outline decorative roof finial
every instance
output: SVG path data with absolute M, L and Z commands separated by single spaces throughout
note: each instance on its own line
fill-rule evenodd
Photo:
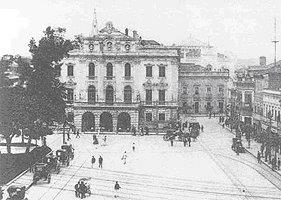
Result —
M 97 22 L 96 14 L 96 10 L 94 8 L 94 15 L 92 23 L 92 29 L 91 36 L 93 36 L 97 34 L 98 33 Z

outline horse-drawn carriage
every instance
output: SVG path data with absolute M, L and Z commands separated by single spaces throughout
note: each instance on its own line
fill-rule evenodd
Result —
M 165 135 L 163 135 L 163 140 L 165 141 L 174 140 L 183 141 L 183 138 L 187 137 L 187 135 L 181 131 L 180 130 L 176 130 L 176 131 L 173 129 L 168 129 Z
M 69 155 L 65 149 L 60 149 L 56 151 L 56 156 L 58 159 L 59 163 L 63 166 L 69 166 L 70 162 L 70 158 Z
M 74 158 L 74 149 L 70 143 L 70 145 L 64 144 L 66 145 L 62 145 L 61 148 L 61 149 L 66 150 L 66 151 L 68 155 L 71 160 Z
M 44 163 L 48 164 L 47 165 L 47 167 L 50 172 L 54 172 L 58 174 L 60 171 L 60 163 L 58 159 L 58 157 L 53 156 L 53 154 L 46 156 L 45 161 L 44 159 Z
M 7 190 L 9 197 L 8 196 L 7 200 L 27 200 L 27 198 L 25 198 L 26 187 L 24 186 L 13 185 L 11 186 L 7 189 Z
M 51 175 L 46 163 L 36 163 L 35 165 L 33 177 L 33 183 L 35 184 L 40 180 L 47 181 L 47 183 L 50 183 L 51 179 Z
M 236 137 L 237 138 L 233 138 L 232 141 L 232 147 L 231 145 L 232 150 L 236 152 L 237 153 L 245 153 L 245 150 L 242 144 L 242 143 L 241 139 L 240 139 Z

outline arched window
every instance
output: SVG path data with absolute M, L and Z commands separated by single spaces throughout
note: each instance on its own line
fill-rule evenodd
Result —
M 96 94 L 95 87 L 91 85 L 91 86 L 88 87 L 88 102 L 96 102 Z
M 130 86 L 125 86 L 124 91 L 124 102 L 127 103 L 131 103 L 132 101 L 132 90 Z
M 89 77 L 94 77 L 95 75 L 95 67 L 94 63 L 89 63 Z
M 109 84 L 106 88 L 106 103 L 111 104 L 112 104 L 114 99 L 113 98 L 113 93 L 114 91 L 112 86 L 110 85 Z
M 113 74 L 113 67 L 112 63 L 108 63 L 106 67 L 106 75 L 108 78 L 112 78 Z
M 131 75 L 131 65 L 128 63 L 126 63 L 125 66 L 125 77 L 130 77 Z

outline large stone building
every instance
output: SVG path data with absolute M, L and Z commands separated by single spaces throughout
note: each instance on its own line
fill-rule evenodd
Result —
M 226 69 L 212 69 L 211 65 L 204 67 L 198 65 L 182 63 L 181 62 L 179 72 L 179 105 L 181 109 L 181 113 L 188 114 L 195 114 L 218 113 L 224 113 L 227 97 L 227 86 L 229 78 L 229 71 Z
M 91 37 L 81 37 L 81 43 L 80 48 L 70 51 L 70 56 L 62 67 L 61 74 L 61 81 L 66 83 L 68 90 L 68 95 L 69 105 L 68 112 L 73 116 L 76 127 L 83 131 L 97 131 L 100 127 L 102 131 L 128 131 L 133 125 L 137 128 L 141 126 L 149 126 L 151 129 L 164 127 L 167 122 L 177 116 L 178 100 L 178 74 L 179 58 L 178 49 L 174 47 L 166 47 L 153 40 L 145 40 L 138 36 L 136 30 L 130 36 L 127 28 L 123 33 L 115 28 L 111 22 L 108 22 L 105 27 L 99 30 L 93 30 Z

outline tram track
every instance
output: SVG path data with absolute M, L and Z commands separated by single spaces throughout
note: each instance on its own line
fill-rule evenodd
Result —
M 217 196 L 234 197 L 234 196 L 239 197 L 243 196 L 243 194 L 231 192 L 236 188 L 228 188 L 228 189 L 220 187 L 219 188 L 215 187 L 210 187 L 207 189 L 201 186 L 196 185 L 195 187 L 191 185 L 178 185 L 177 181 L 172 182 L 174 183 L 168 184 L 165 180 L 165 184 L 154 179 L 153 179 L 151 183 L 148 183 L 147 180 L 140 179 L 138 182 L 136 178 L 129 180 L 123 178 L 122 176 L 123 180 L 120 182 L 123 186 L 125 184 L 128 190 L 134 193 L 138 192 L 142 192 L 147 193 L 147 191 L 154 191 L 153 194 L 156 195 L 163 195 L 178 194 L 179 197 L 183 193 L 189 192 L 195 194 L 208 194 Z M 106 188 L 111 187 L 106 184 L 105 185 L 100 183 L 108 183 L 113 184 L 117 177 L 108 176 L 104 176 L 104 174 L 100 174 L 100 177 L 93 175 L 87 177 L 94 181 L 94 188 L 98 188 L 102 189 L 103 187 Z M 75 174 L 70 175 L 64 174 L 60 176 L 52 178 L 54 179 L 56 178 L 61 179 L 62 176 L 67 176 L 71 178 L 74 176 L 77 178 L 82 178 L 86 177 Z M 255 195 L 254 198 L 265 199 L 281 199 L 281 198 L 277 198 L 270 196 Z M 61 188 L 52 186 L 49 188 L 56 189 L 69 190 L 65 187 Z M 137 190 L 134 188 L 142 188 L 141 190 Z M 165 193 L 158 193 L 163 190 Z M 44 187 L 42 184 L 38 187 Z M 224 192 L 219 192 L 218 188 L 219 189 Z M 67 185 L 73 188 L 72 185 Z M 196 187 L 199 188 L 201 189 L 196 189 Z M 78 170 L 82 168 L 78 168 Z M 54 185 L 56 184 L 51 184 Z M 73 191 L 75 190 L 70 190 Z

